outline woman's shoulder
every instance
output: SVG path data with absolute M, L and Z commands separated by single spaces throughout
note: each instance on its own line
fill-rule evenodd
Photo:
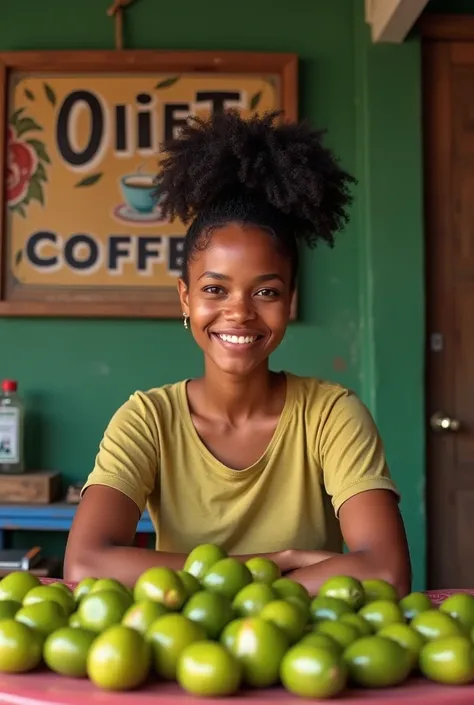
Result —
M 290 375 L 290 383 L 293 389 L 293 396 L 296 408 L 299 409 L 299 416 L 304 422 L 309 430 L 319 435 L 322 443 L 324 438 L 340 438 L 342 434 L 364 438 L 378 438 L 378 431 L 370 410 L 354 390 L 341 384 L 314 377 L 301 377 Z
M 330 405 L 343 398 L 356 397 L 353 390 L 338 383 L 323 378 L 304 376 L 299 376 L 292 373 L 284 372 L 289 383 L 294 397 L 296 401 L 325 406 Z
M 157 387 L 152 387 L 146 390 L 138 389 L 131 393 L 128 397 L 117 410 L 114 416 L 117 421 L 122 420 L 126 417 L 131 417 L 138 418 L 145 422 L 151 422 L 158 423 L 171 417 L 175 417 L 180 415 L 180 408 L 185 390 L 186 380 L 167 384 Z
M 182 396 L 184 392 L 185 387 L 188 380 L 180 380 L 180 381 L 169 383 L 159 386 L 150 388 L 146 390 L 138 390 L 131 396 L 137 396 L 141 399 L 145 399 L 154 404 L 172 404 L 172 405 L 181 403 Z
M 366 405 L 354 390 L 339 383 L 322 378 L 301 376 L 285 373 L 289 382 L 294 404 L 296 408 L 308 423 L 316 424 L 316 427 L 320 429 L 328 424 L 332 425 L 345 422 L 349 418 L 363 421 L 370 420 L 371 415 Z

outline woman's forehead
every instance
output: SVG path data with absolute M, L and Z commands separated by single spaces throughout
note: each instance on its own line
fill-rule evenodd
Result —
M 257 226 L 243 226 L 236 224 L 229 224 L 213 231 L 204 248 L 198 250 L 193 258 L 192 266 L 198 276 L 197 271 L 211 270 L 217 273 L 228 274 L 231 270 L 234 274 L 239 271 L 243 273 L 264 274 L 274 272 L 281 276 L 285 276 L 290 268 L 290 264 L 275 245 L 274 241 L 268 232 Z

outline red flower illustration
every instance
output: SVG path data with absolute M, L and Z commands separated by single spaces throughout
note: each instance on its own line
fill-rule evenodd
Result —
M 8 206 L 13 207 L 25 200 L 27 195 L 31 180 L 38 166 L 38 156 L 32 146 L 26 142 L 18 138 L 12 126 L 8 126 L 8 146 L 6 190 Z

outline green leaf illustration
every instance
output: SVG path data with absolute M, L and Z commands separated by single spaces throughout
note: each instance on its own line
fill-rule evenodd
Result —
M 34 101 L 35 99 L 34 93 L 30 90 L 29 89 L 25 89 L 24 93 L 25 93 L 26 98 L 31 101 Z
M 33 130 L 38 130 L 42 132 L 43 128 L 31 118 L 20 118 L 17 122 L 16 126 L 17 136 L 20 136 L 26 132 Z
M 26 108 L 20 108 L 13 113 L 10 119 L 10 123 L 16 127 L 18 120 L 21 116 L 25 109 Z
M 75 183 L 75 187 L 81 187 L 90 186 L 95 184 L 100 180 L 103 175 L 103 173 L 97 173 L 84 178 L 76 184 Z
M 47 176 L 46 171 L 42 163 L 43 162 L 39 162 L 37 168 L 35 172 L 35 177 L 37 180 L 47 182 L 48 180 Z
M 31 201 L 36 200 L 42 204 L 40 205 L 44 205 L 44 201 L 43 190 L 41 184 L 38 180 L 32 179 L 30 182 L 26 199 L 27 204 Z
M 56 95 L 53 89 L 46 83 L 43 83 L 46 96 L 48 100 L 54 108 L 56 104 Z
M 26 218 L 26 212 L 21 204 L 17 204 L 16 206 L 10 207 L 11 212 L 17 213 L 20 215 L 24 218 Z
M 162 89 L 171 87 L 173 85 L 179 80 L 180 76 L 175 76 L 177 77 L 171 77 L 160 82 L 155 86 L 155 89 Z
M 21 250 L 18 250 L 15 256 L 15 265 L 17 266 L 21 263 L 23 255 L 23 250 L 19 249 Z
M 30 139 L 26 142 L 31 145 L 36 152 L 39 159 L 48 163 L 52 163 L 50 159 L 45 146 L 40 140 Z
M 262 97 L 263 91 L 259 91 L 253 95 L 250 101 L 250 110 L 255 110 L 258 106 L 260 102 Z

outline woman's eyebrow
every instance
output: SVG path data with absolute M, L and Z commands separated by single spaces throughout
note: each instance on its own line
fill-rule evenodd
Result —
M 206 271 L 199 276 L 199 280 L 204 278 L 208 278 L 220 280 L 226 280 L 228 281 L 232 279 L 230 276 L 220 273 L 210 271 Z M 278 280 L 283 282 L 283 278 L 277 273 L 270 273 L 266 274 L 258 275 L 255 279 L 256 282 L 264 282 L 274 280 Z

